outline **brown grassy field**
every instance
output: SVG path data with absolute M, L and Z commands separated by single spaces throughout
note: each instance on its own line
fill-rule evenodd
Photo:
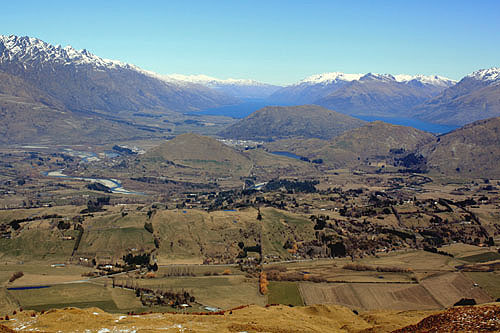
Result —
M 461 273 L 454 272 L 454 273 L 437 274 L 422 280 L 420 284 L 427 289 L 442 307 L 449 307 L 451 306 L 462 298 L 471 298 L 475 299 L 477 303 L 484 303 L 493 301 L 493 299 L 484 291 L 481 288 L 474 286 L 474 282 Z
M 356 309 L 366 310 L 383 309 L 413 310 L 436 309 L 441 307 L 439 303 L 435 301 L 426 289 L 419 285 L 415 284 L 396 284 L 374 283 L 365 283 L 317 284 L 302 282 L 299 287 L 306 305 L 317 304 L 337 304 Z

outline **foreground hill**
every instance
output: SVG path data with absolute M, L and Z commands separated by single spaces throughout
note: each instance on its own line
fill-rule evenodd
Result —
M 415 108 L 415 116 L 425 121 L 455 125 L 463 125 L 477 120 L 500 116 L 500 68 L 492 68 L 477 71 L 465 77 L 455 85 L 445 90 L 440 95 L 429 101 Z
M 478 121 L 446 134 L 439 136 L 437 140 L 423 147 L 420 151 L 427 159 L 428 166 L 438 172 L 459 177 L 500 177 L 500 117 Z
M 131 111 L 139 111 L 145 109 L 166 109 L 174 111 L 187 111 L 234 103 L 236 100 L 203 86 L 186 82 L 165 81 L 153 73 L 147 72 L 137 67 L 114 60 L 103 59 L 85 50 L 78 51 L 69 46 L 63 48 L 59 46 L 53 46 L 34 37 L 0 36 L 0 70 L 20 78 L 60 102 L 67 108 L 73 110 L 86 111 L 99 110 L 110 112 L 126 110 Z
M 315 102 L 315 103 L 338 111 L 339 112 L 351 115 L 388 116 L 397 116 L 408 117 L 408 110 L 421 103 L 437 95 L 444 89 L 453 84 L 453 81 L 438 77 L 431 79 L 424 80 L 408 76 L 398 76 L 375 74 L 370 73 L 363 76 L 358 80 L 354 80 Z
M 362 126 L 366 122 L 314 105 L 303 105 L 286 107 L 270 106 L 256 111 L 249 116 L 219 133 L 222 137 L 237 139 L 241 139 L 262 140 L 267 141 L 292 137 L 329 139 L 345 131 Z
M 438 312 L 420 311 L 396 312 L 392 311 L 363 313 L 356 315 L 348 308 L 330 305 L 302 307 L 274 306 L 266 308 L 255 306 L 250 306 L 216 315 L 204 316 L 197 315 L 153 314 L 127 316 L 106 313 L 96 308 L 82 310 L 75 308 L 51 311 L 31 317 L 27 312 L 21 312 L 14 316 L 14 320 L 1 322 L 8 327 L 49 332 L 64 332 L 69 331 L 67 324 L 71 322 L 71 330 L 80 331 L 89 330 L 102 332 L 115 331 L 125 332 L 140 330 L 154 331 L 161 330 L 219 332 L 366 332 L 389 332 L 395 330 L 399 332 L 433 332 L 454 330 L 459 331 L 498 331 L 500 327 L 496 318 L 500 313 L 499 305 L 493 304 L 473 307 L 460 307 Z M 0 332 L 13 332 L 15 331 L 0 325 Z

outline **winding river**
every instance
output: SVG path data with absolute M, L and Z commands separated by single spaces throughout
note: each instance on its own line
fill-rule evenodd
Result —
M 85 181 L 98 183 L 103 185 L 109 188 L 113 193 L 122 194 L 145 195 L 141 192 L 129 191 L 123 188 L 121 182 L 116 179 L 102 179 L 96 178 L 76 177 L 65 175 L 62 170 L 56 170 L 54 171 L 50 171 L 41 173 L 45 176 L 61 178 L 76 180 L 81 180 Z

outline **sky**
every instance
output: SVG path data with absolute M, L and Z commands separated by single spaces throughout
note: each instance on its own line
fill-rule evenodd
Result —
M 162 74 L 203 74 L 221 78 L 248 78 L 275 84 L 290 84 L 313 74 L 337 71 L 348 73 L 437 74 L 457 80 L 478 69 L 500 66 L 500 0 L 453 1 L 443 0 L 302 1 L 246 0 L 164 1 L 103 1 L 24 0 L 20 1 L 1 1 L 0 34 L 37 37 L 52 44 L 71 45 L 79 50 L 84 48 L 101 57 L 123 61 Z

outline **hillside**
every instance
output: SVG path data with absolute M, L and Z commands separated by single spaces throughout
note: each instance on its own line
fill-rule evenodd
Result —
M 248 159 L 234 149 L 220 142 L 213 138 L 190 133 L 186 133 L 178 136 L 171 140 L 167 141 L 159 146 L 148 152 L 145 157 L 150 158 L 160 157 L 166 160 L 172 161 L 176 163 L 192 166 L 197 165 L 203 161 L 217 163 L 228 163 L 234 165 L 243 165 L 248 164 Z
M 341 306 L 323 305 L 303 307 L 273 306 L 266 308 L 252 305 L 214 315 L 204 316 L 189 314 L 185 315 L 165 314 L 150 314 L 127 316 L 116 314 L 110 314 L 96 308 L 84 309 L 70 308 L 37 314 L 32 317 L 24 311 L 12 317 L 16 320 L 4 321 L 0 327 L 0 332 L 16 332 L 4 326 L 17 329 L 21 326 L 29 330 L 42 330 L 46 332 L 59 332 L 67 330 L 67 323 L 71 321 L 73 330 L 89 330 L 103 332 L 108 332 L 110 327 L 121 332 L 140 330 L 154 331 L 159 330 L 222 332 L 343 332 L 389 332 L 395 330 L 399 332 L 427 332 L 447 331 L 452 328 L 458 331 L 497 331 L 500 327 L 495 317 L 500 313 L 498 303 L 472 307 L 459 307 L 437 312 L 427 311 L 374 311 L 362 313 L 358 315 L 349 309 Z
M 432 81 L 428 82 L 405 76 L 400 77 L 396 76 L 375 74 L 369 73 L 360 78 L 347 84 L 326 96 L 314 102 L 325 107 L 337 110 L 339 112 L 351 115 L 392 116 L 409 117 L 408 111 L 415 106 L 435 96 L 448 86 L 452 84 L 452 81 L 441 80 L 436 83 Z
M 391 149 L 398 149 L 402 148 L 406 151 L 411 151 L 415 149 L 420 145 L 434 138 L 432 134 L 409 127 L 389 124 L 381 121 L 374 121 L 360 128 L 355 129 L 345 133 L 331 140 L 329 147 L 337 149 L 342 149 L 356 154 L 362 157 L 380 155 L 387 155 Z
M 110 112 L 123 110 L 138 111 L 145 109 L 166 109 L 174 111 L 186 111 L 218 106 L 238 102 L 234 98 L 228 97 L 213 90 L 197 84 L 173 82 L 166 81 L 154 74 L 143 70 L 137 67 L 114 60 L 103 59 L 85 50 L 76 50 L 71 47 L 54 46 L 35 38 L 11 36 L 0 36 L 0 70 L 20 78 L 61 103 L 67 108 L 73 110 L 86 111 L 99 110 Z
M 477 71 L 463 78 L 460 82 L 444 91 L 438 96 L 418 106 L 414 110 L 415 116 L 420 119 L 431 122 L 454 125 L 463 125 L 478 120 L 500 116 L 500 67 Z
M 389 124 L 381 121 L 375 121 L 358 128 L 348 131 L 328 141 L 320 140 L 281 140 L 265 145 L 270 150 L 279 150 L 292 152 L 300 156 L 304 156 L 310 159 L 321 159 L 328 165 L 339 168 L 347 166 L 358 166 L 369 160 L 382 160 L 394 154 L 390 150 L 396 151 L 403 156 L 408 153 L 413 151 L 424 144 L 434 140 L 434 135 L 409 127 Z
M 500 177 L 500 117 L 478 121 L 446 134 L 440 136 L 433 142 L 423 147 L 420 151 L 427 159 L 427 163 L 430 168 L 438 172 L 459 177 Z
M 64 144 L 79 144 L 84 140 L 88 143 L 100 143 L 129 138 L 155 137 L 154 130 L 148 126 L 134 125 L 130 123 L 115 121 L 96 115 L 83 114 L 66 109 L 61 102 L 16 76 L 0 71 L 0 144 L 36 143 L 41 144 L 55 143 Z
M 186 133 L 166 141 L 144 154 L 134 158 L 122 166 L 116 166 L 111 170 L 100 170 L 111 177 L 135 178 L 145 176 L 163 181 L 180 184 L 194 184 L 206 186 L 215 186 L 215 184 L 224 188 L 240 188 L 244 186 L 246 178 L 252 179 L 256 182 L 266 181 L 281 176 L 301 175 L 310 173 L 314 168 L 310 163 L 287 157 L 271 154 L 261 149 L 245 149 L 240 147 L 227 145 L 213 138 L 191 133 Z
M 345 131 L 362 126 L 365 122 L 315 105 L 303 105 L 286 107 L 270 106 L 256 111 L 247 117 L 219 133 L 223 137 L 237 139 L 241 139 L 262 140 L 267 141 L 294 137 L 309 138 L 317 138 L 328 139 L 340 134 Z

